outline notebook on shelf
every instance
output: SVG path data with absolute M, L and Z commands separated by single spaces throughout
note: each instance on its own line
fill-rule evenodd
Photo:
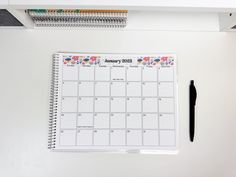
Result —
M 161 53 L 153 54 L 142 54 L 138 55 L 128 54 L 107 54 L 85 53 L 56 53 L 53 57 L 51 98 L 50 107 L 49 136 L 49 141 L 48 148 L 53 150 L 72 151 L 121 151 L 158 152 L 162 153 L 169 152 L 177 152 L 178 148 L 177 90 L 176 65 L 176 56 L 173 54 L 165 54 Z

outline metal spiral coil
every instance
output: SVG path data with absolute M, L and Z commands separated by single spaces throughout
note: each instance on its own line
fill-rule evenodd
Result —
M 58 10 L 40 9 L 29 9 L 26 11 L 33 21 L 36 27 L 59 27 L 92 28 L 125 28 L 127 24 L 128 18 L 128 11 L 126 10 L 81 10 L 77 9 L 71 10 L 56 9 Z
M 51 86 L 50 99 L 49 110 L 50 108 L 49 115 L 49 123 L 48 142 L 48 149 L 54 149 L 56 144 L 56 134 L 57 118 L 58 98 L 58 88 L 59 79 L 58 81 L 59 73 L 59 55 L 55 55 L 53 56 L 52 71 Z

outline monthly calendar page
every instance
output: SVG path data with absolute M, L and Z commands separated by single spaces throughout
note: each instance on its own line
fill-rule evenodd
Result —
M 59 89 L 56 146 L 56 149 L 99 150 L 169 150 L 176 149 L 177 145 L 177 101 L 176 62 L 176 57 L 172 54 L 136 55 L 96 54 L 75 54 L 59 53 Z

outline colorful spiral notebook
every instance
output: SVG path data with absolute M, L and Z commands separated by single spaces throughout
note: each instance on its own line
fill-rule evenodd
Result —
M 91 9 L 28 9 L 27 11 L 29 15 L 33 21 L 36 27 L 71 27 L 94 28 L 122 28 L 126 27 L 127 23 L 128 11 L 126 10 L 117 10 L 113 9 L 113 10 Z
M 177 101 L 176 57 L 174 54 L 148 54 L 144 55 L 120 54 L 102 54 L 80 53 L 56 53 L 53 58 L 52 81 L 51 101 L 50 108 L 49 149 L 56 150 L 81 151 L 126 151 L 134 152 L 138 151 L 143 152 L 177 152 L 178 136 Z

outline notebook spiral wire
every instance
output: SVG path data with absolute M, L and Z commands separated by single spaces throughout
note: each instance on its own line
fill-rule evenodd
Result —
M 49 124 L 48 141 L 48 149 L 54 149 L 56 144 L 56 129 L 57 123 L 58 105 L 58 88 L 59 79 L 58 81 L 59 73 L 59 57 L 58 55 L 54 55 L 53 59 L 52 68 L 51 89 L 50 96 L 50 103 L 49 120 Z
M 127 19 L 128 11 L 126 10 L 81 10 L 77 9 L 71 10 L 67 10 L 59 9 L 55 10 L 39 9 L 37 10 L 29 9 L 28 12 L 29 15 L 32 19 L 37 27 L 75 27 L 96 28 L 122 28 L 126 27 L 127 23 Z

